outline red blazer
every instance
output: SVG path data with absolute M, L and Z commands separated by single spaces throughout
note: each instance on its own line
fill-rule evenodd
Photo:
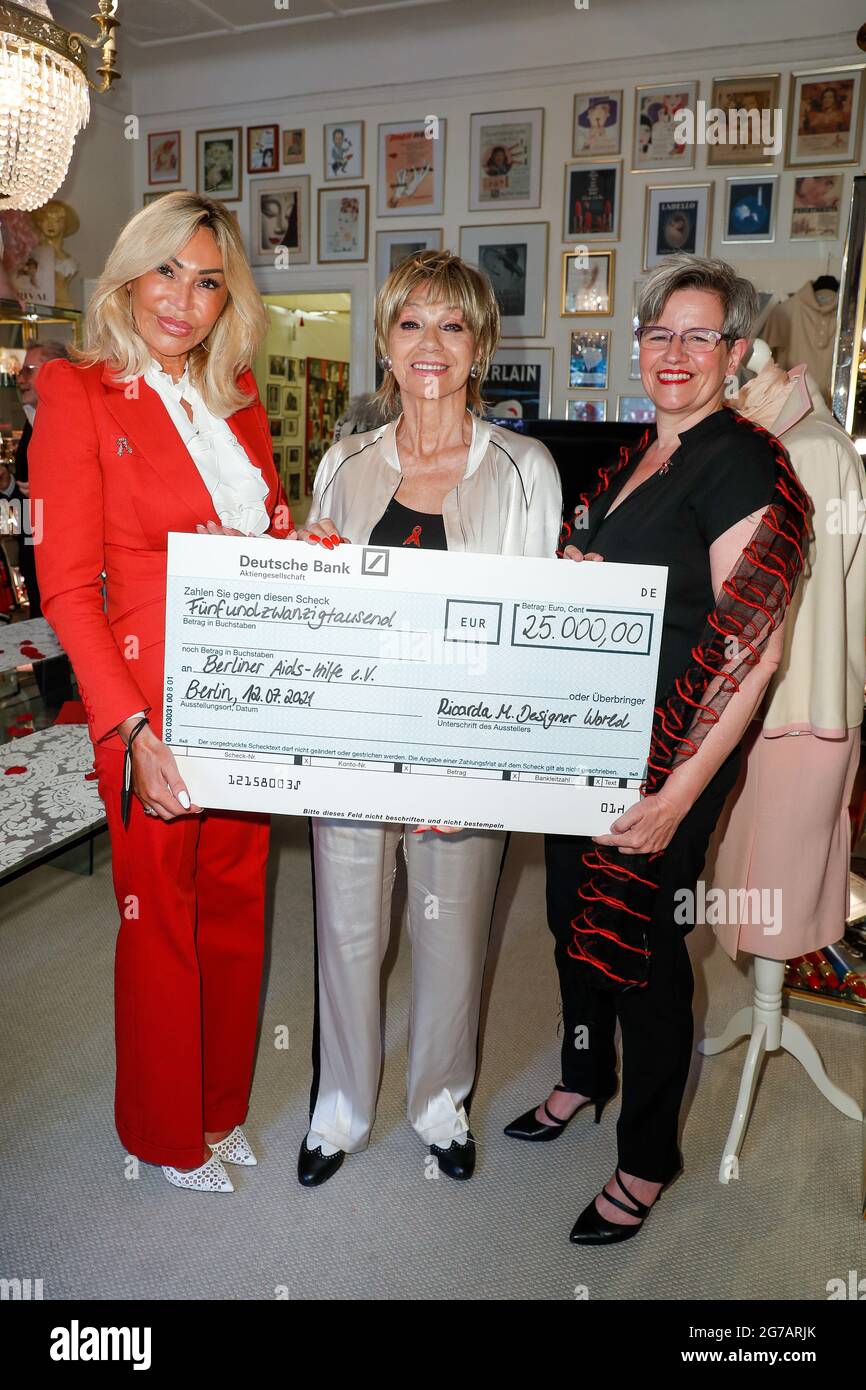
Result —
M 167 532 L 195 532 L 196 523 L 219 522 L 211 496 L 158 394 L 139 377 L 134 396 L 127 385 L 116 385 L 106 363 L 83 367 L 65 360 L 51 360 L 39 371 L 37 411 L 29 451 L 31 506 L 41 505 L 42 540 L 34 547 L 43 611 L 74 666 L 93 741 L 121 747 L 116 725 L 139 709 L 148 710 L 152 729 L 161 736 L 167 544 Z M 274 466 L 268 419 L 249 368 L 237 380 L 251 395 L 251 403 L 228 417 L 227 423 L 270 487 L 265 503 L 273 522 L 267 534 L 283 538 L 291 525 L 286 499 Z M 34 510 L 34 527 L 40 524 L 39 511 Z M 103 570 L 107 603 L 103 602 Z

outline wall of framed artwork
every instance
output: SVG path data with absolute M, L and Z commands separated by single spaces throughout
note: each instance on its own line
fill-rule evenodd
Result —
M 334 426 L 349 402 L 349 363 L 313 357 L 307 359 L 307 380 L 305 425 L 305 492 L 311 495 L 317 468 L 322 456 L 333 440 Z

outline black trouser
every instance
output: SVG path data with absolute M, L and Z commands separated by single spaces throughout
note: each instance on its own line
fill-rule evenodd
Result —
M 612 1094 L 616 1086 L 615 1026 L 618 1018 L 622 1033 L 623 1073 L 621 1112 L 617 1128 L 619 1165 L 625 1172 L 649 1181 L 667 1182 L 682 1164 L 678 1143 L 679 1112 L 690 1066 L 693 1037 L 692 1001 L 693 977 L 684 935 L 692 928 L 674 922 L 675 893 L 682 888 L 695 890 L 713 829 L 738 773 L 738 749 L 721 767 L 679 826 L 661 861 L 661 877 L 650 928 L 651 964 L 648 986 L 619 993 L 595 988 L 592 968 L 567 955 L 574 936 L 570 924 L 583 908 L 577 890 L 588 874 L 580 855 L 594 847 L 591 839 L 552 835 L 545 836 L 548 924 L 554 936 L 563 1010 L 562 1083 L 569 1089 L 594 1098 Z

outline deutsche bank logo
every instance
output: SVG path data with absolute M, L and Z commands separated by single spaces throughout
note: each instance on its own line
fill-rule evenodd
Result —
M 362 554 L 362 574 L 383 577 L 388 576 L 390 555 L 387 549 L 365 547 Z

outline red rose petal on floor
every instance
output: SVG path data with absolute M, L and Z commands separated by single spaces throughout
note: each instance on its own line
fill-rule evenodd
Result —
M 24 764 L 19 766 L 10 766 L 4 770 L 4 775 L 20 774 L 27 771 L 27 767 Z

